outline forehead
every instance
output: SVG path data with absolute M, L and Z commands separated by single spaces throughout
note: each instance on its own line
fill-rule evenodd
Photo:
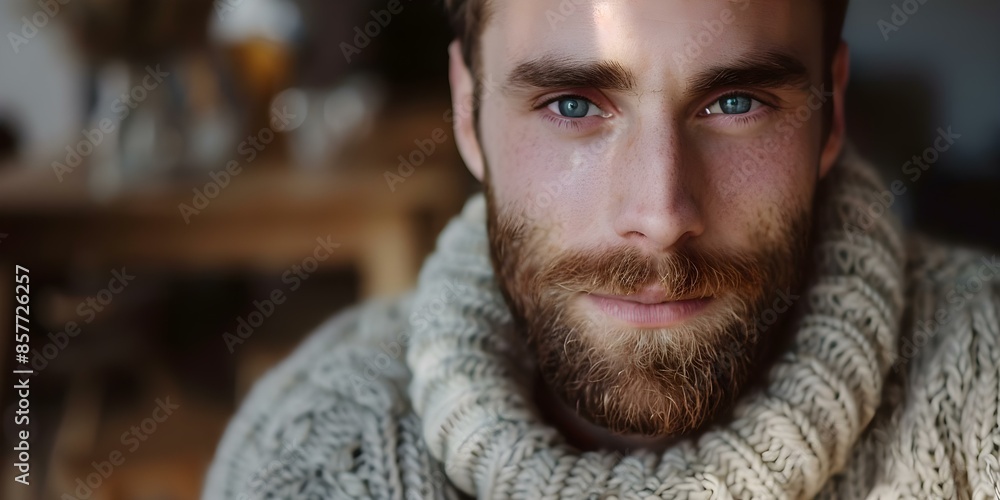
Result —
M 506 72 L 519 62 L 545 56 L 615 61 L 635 71 L 640 77 L 656 75 L 667 79 L 721 63 L 732 61 L 751 51 L 771 50 L 784 52 L 802 61 L 813 74 L 820 72 L 822 29 L 821 0 L 506 0 L 490 4 L 491 12 L 482 35 L 483 66 L 490 72 Z

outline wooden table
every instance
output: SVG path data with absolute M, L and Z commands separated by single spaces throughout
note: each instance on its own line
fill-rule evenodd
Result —
M 114 269 L 171 271 L 230 270 L 257 272 L 279 276 L 312 258 L 318 239 L 327 239 L 339 245 L 329 258 L 316 263 L 323 268 L 352 267 L 358 271 L 361 297 L 393 294 L 413 287 L 421 261 L 437 234 L 431 234 L 461 207 L 467 192 L 467 180 L 453 162 L 425 163 L 391 192 L 381 169 L 356 166 L 322 172 L 304 172 L 292 168 L 261 165 L 254 169 L 245 168 L 200 211 L 186 222 L 178 207 L 180 203 L 192 204 L 193 190 L 210 180 L 207 172 L 191 181 L 154 184 L 130 188 L 106 203 L 97 202 L 88 194 L 86 171 L 75 171 L 58 182 L 51 168 L 0 170 L 0 232 L 9 235 L 0 242 L 0 280 L 12 284 L 14 264 L 29 267 L 36 275 L 42 272 L 61 275 L 86 269 L 104 275 Z M 9 364 L 7 342 L 0 350 L 0 370 Z M 0 334 L 12 339 L 12 327 L 0 325 Z M 9 295 L 14 288 L 8 285 L 0 295 Z
M 184 219 L 179 204 L 193 206 L 194 188 L 202 189 L 210 179 L 206 171 L 204 180 L 132 187 L 104 204 L 91 199 L 86 186 L 86 172 L 72 172 L 60 183 L 49 168 L 0 172 L 0 232 L 9 234 L 0 244 L 0 258 L 26 265 L 119 267 L 128 265 L 188 269 L 248 268 L 265 271 L 281 271 L 311 256 L 319 238 L 328 238 L 341 246 L 320 266 L 349 265 L 358 268 L 364 296 L 396 293 L 413 285 L 424 245 L 419 234 L 419 222 L 429 216 L 440 220 L 458 212 L 465 196 L 464 179 L 447 165 L 425 164 L 391 192 L 380 169 L 348 168 L 325 172 L 303 172 L 292 169 L 261 168 L 244 170 L 197 214 Z
M 177 181 L 129 188 L 105 203 L 93 200 L 87 187 L 87 172 L 82 169 L 68 174 L 60 184 L 50 168 L 0 170 L 0 234 L 8 234 L 0 242 L 0 289 L 2 302 L 11 308 L 14 265 L 30 267 L 32 274 L 67 275 L 87 269 L 102 276 L 114 269 L 170 271 L 229 270 L 253 271 L 278 276 L 313 257 L 319 237 L 339 244 L 329 258 L 316 262 L 324 268 L 349 266 L 358 270 L 362 297 L 397 293 L 413 286 L 424 254 L 436 236 L 436 229 L 460 209 L 468 190 L 468 179 L 446 153 L 419 167 L 391 191 L 384 177 L 385 168 L 395 168 L 394 163 L 381 161 L 322 172 L 307 172 L 280 165 L 246 167 L 199 212 L 185 220 L 178 207 L 182 202 L 192 206 L 193 189 L 202 188 L 210 179 L 207 171 L 184 182 Z M 173 483 L 178 491 L 197 491 L 202 463 L 186 460 L 134 461 L 101 492 L 110 499 L 134 490 L 135 480 L 146 485 L 152 477 Z M 0 346 L 0 372 L 11 366 L 9 340 Z M 82 467 L 65 470 L 64 480 L 89 471 L 89 460 Z M 164 472 L 167 462 L 193 465 Z M 3 338 L 12 339 L 11 323 L 0 328 Z M 65 486 L 60 477 L 52 476 L 47 487 Z M 42 296 L 33 285 L 33 301 Z

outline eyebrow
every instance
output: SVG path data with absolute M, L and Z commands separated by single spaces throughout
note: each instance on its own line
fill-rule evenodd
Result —
M 519 64 L 512 70 L 507 79 L 504 88 L 509 91 L 538 88 L 543 89 L 568 88 L 593 88 L 616 91 L 629 91 L 635 89 L 637 80 L 635 74 L 617 62 L 602 60 L 584 60 L 566 57 L 543 56 Z
M 518 64 L 510 73 L 503 87 L 507 92 L 526 89 L 583 88 L 593 88 L 615 91 L 635 91 L 638 80 L 632 71 L 615 61 L 599 60 L 584 60 L 568 57 L 543 56 Z M 688 95 L 701 95 L 721 88 L 741 86 L 763 88 L 806 88 L 810 82 L 807 68 L 798 58 L 777 50 L 742 55 L 740 60 L 733 63 L 712 67 L 690 78 L 687 91 Z
M 741 86 L 763 88 L 807 88 L 810 82 L 808 70 L 800 60 L 786 53 L 774 51 L 766 51 L 758 53 L 743 55 L 738 62 L 713 67 L 699 73 L 690 79 L 687 91 L 688 95 L 701 95 L 721 88 Z

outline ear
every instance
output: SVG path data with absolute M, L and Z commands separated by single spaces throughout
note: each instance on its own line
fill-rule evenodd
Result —
M 475 83 L 470 71 L 463 58 L 461 41 L 455 40 L 449 45 L 449 76 L 451 88 L 454 122 L 454 133 L 458 149 L 470 173 L 479 180 L 483 182 L 484 166 L 482 151 L 476 131 L 475 117 L 473 111 Z
M 832 117 L 830 131 L 821 155 L 819 177 L 824 177 L 837 161 L 846 140 L 845 112 L 844 111 L 846 90 L 849 82 L 850 64 L 849 48 L 845 42 L 841 41 L 832 62 L 833 101 L 832 106 Z

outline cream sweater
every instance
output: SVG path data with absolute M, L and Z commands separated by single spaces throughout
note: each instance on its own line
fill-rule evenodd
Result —
M 812 278 L 794 308 L 792 343 L 769 372 L 763 388 L 742 395 L 730 420 L 659 453 L 578 452 L 539 419 L 531 403 L 528 365 L 493 277 L 488 254 L 484 199 L 477 194 L 440 236 L 437 249 L 424 265 L 417 290 L 401 299 L 367 302 L 333 318 L 255 387 L 230 425 L 220 445 L 204 489 L 205 499 L 308 498 L 424 499 L 429 498 L 779 498 L 1000 498 L 1000 257 L 946 247 L 920 237 L 904 235 L 893 218 L 872 207 L 883 187 L 869 166 L 847 154 L 818 190 Z

